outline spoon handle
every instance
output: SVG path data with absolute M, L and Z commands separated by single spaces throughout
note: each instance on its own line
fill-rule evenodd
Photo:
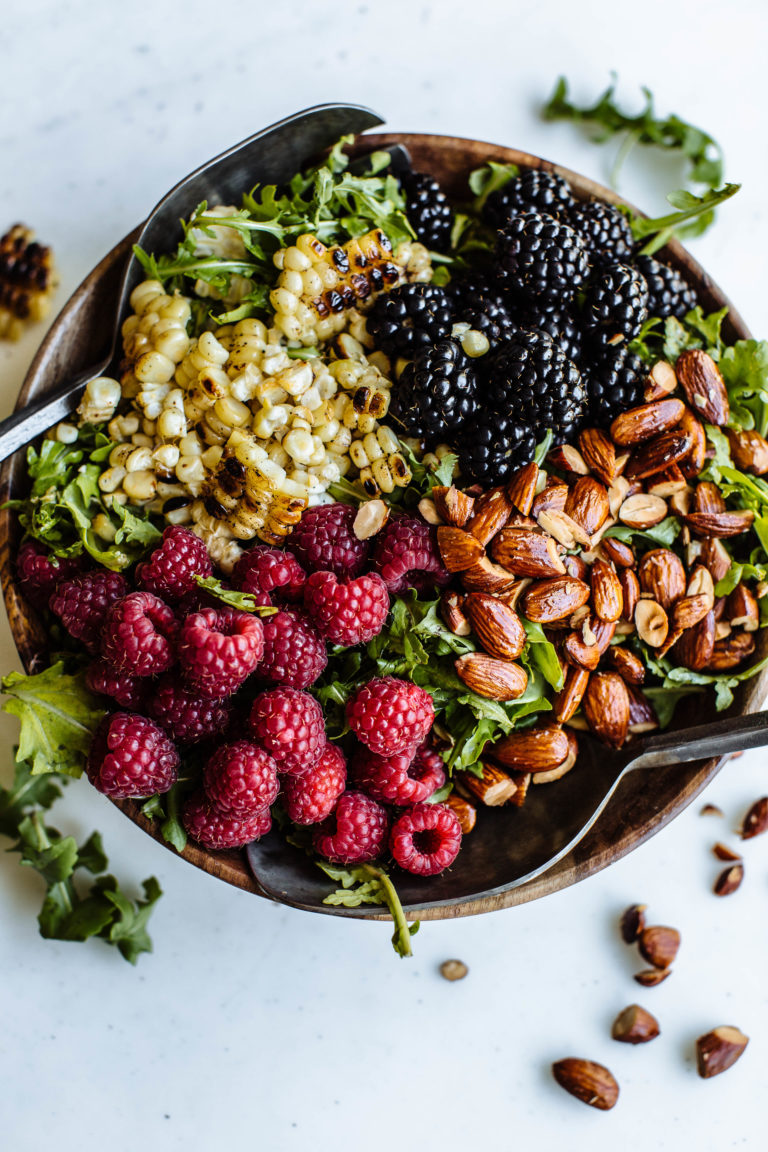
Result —
M 26 406 L 0 422 L 0 462 L 5 459 L 59 422 L 69 417 L 76 408 L 80 394 L 89 380 L 95 378 L 104 367 L 103 365 L 96 369 L 90 369 L 54 392 Z
M 738 716 L 686 729 L 660 733 L 646 739 L 638 750 L 639 754 L 627 764 L 627 769 L 658 767 L 675 763 L 722 756 L 735 752 L 768 745 L 768 710 L 755 713 Z

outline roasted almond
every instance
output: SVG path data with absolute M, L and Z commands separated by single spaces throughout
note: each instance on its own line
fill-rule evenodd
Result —
M 500 599 L 484 593 L 473 592 L 466 597 L 464 609 L 483 648 L 489 655 L 508 660 L 515 660 L 522 653 L 526 640 L 526 632 L 516 612 Z
M 532 582 L 531 578 L 519 578 L 509 591 L 500 595 L 499 598 L 509 607 L 516 610 L 518 601 L 523 592 Z
M 588 577 L 588 567 L 581 555 L 573 554 L 568 554 L 561 557 L 565 570 L 565 574 L 569 575 L 581 580 L 586 580 Z
M 618 575 L 622 588 L 623 602 L 623 619 L 627 621 L 634 621 L 634 614 L 640 591 L 639 581 L 635 571 L 632 569 L 625 568 L 619 570 Z
M 448 629 L 454 634 L 460 636 L 468 636 L 471 632 L 471 626 L 464 610 L 465 597 L 452 588 L 443 592 L 441 599 L 441 616 Z
M 618 513 L 618 519 L 628 527 L 638 530 L 645 530 L 661 522 L 667 516 L 667 505 L 664 499 L 658 496 L 645 493 L 638 493 L 627 498 L 622 504 Z
M 759 626 L 759 611 L 757 601 L 751 591 L 742 582 L 729 594 L 725 607 L 725 614 L 732 627 L 742 626 L 748 632 L 756 631 Z
M 717 878 L 713 887 L 714 894 L 721 896 L 727 896 L 734 893 L 741 885 L 744 875 L 744 866 L 741 862 L 733 864 L 721 872 Z
M 527 686 L 528 676 L 524 669 L 519 665 L 478 652 L 471 652 L 456 660 L 455 669 L 458 676 L 467 687 L 476 694 L 492 700 L 505 701 L 513 700 L 522 695 Z
M 512 778 L 505 773 L 497 766 L 491 763 L 483 762 L 481 766 L 483 775 L 479 776 L 469 772 L 462 773 L 461 779 L 463 787 L 476 799 L 486 806 L 494 807 L 504 805 L 515 795 L 516 785 Z
M 659 548 L 647 552 L 642 558 L 637 569 L 641 590 L 650 594 L 665 610 L 671 607 L 686 592 L 686 579 L 684 567 L 678 556 L 669 549 Z
M 616 466 L 616 454 L 614 445 L 607 433 L 598 428 L 588 428 L 581 432 L 578 439 L 580 451 L 589 469 L 597 479 L 609 487 L 615 482 L 618 474 Z
M 681 400 L 672 397 L 659 400 L 626 410 L 618 415 L 611 424 L 610 433 L 615 445 L 630 446 L 643 442 L 669 430 L 677 425 L 683 414 L 684 405 Z
M 592 566 L 590 575 L 592 596 L 592 601 L 596 615 L 603 621 L 616 621 L 621 617 L 623 608 L 623 597 L 621 585 L 615 570 L 607 561 L 596 559 Z
M 708 569 L 715 583 L 724 578 L 731 566 L 732 561 L 728 552 L 719 539 L 709 538 L 703 540 L 699 558 L 702 565 Z
M 715 644 L 715 623 L 713 610 L 709 610 L 696 624 L 683 630 L 675 645 L 675 655 L 678 662 L 685 667 L 693 671 L 699 672 L 708 666 L 713 656 Z
M 702 565 L 696 565 L 690 573 L 686 590 L 686 596 L 705 595 L 709 602 L 707 608 L 713 608 L 715 603 L 714 588 L 714 582 L 711 574 L 708 569 Z
M 575 631 L 568 634 L 563 641 L 563 655 L 573 667 L 593 672 L 598 666 L 601 654 L 596 644 L 589 645 L 585 643 L 581 632 Z
M 635 974 L 633 978 L 644 987 L 652 987 L 657 985 L 664 981 L 671 973 L 671 969 L 652 969 L 644 970 Z
M 529 787 L 532 781 L 532 776 L 530 772 L 518 771 L 510 771 L 510 776 L 515 784 L 516 791 L 510 798 L 508 803 L 516 807 L 522 807 L 527 797 Z
M 569 721 L 577 710 L 583 697 L 589 678 L 589 672 L 583 668 L 571 667 L 566 672 L 564 686 L 555 697 L 553 705 L 554 716 L 557 721 L 563 723 Z
M 454 527 L 463 528 L 472 515 L 475 503 L 474 498 L 453 486 L 435 486 L 430 493 L 437 511 L 443 522 Z
M 755 652 L 755 642 L 753 634 L 741 631 L 732 633 L 722 639 L 716 639 L 712 655 L 706 666 L 706 672 L 718 672 L 729 671 L 738 667 Z
M 645 668 L 643 663 L 636 654 L 619 645 L 610 648 L 610 662 L 626 684 L 640 685 L 644 682 L 645 674 Z
M 633 567 L 635 563 L 635 555 L 630 545 L 614 537 L 604 536 L 601 541 L 601 550 L 605 557 L 619 567 Z
M 653 731 L 659 727 L 657 716 L 650 702 L 640 688 L 631 684 L 627 684 L 627 689 L 630 706 L 630 715 L 628 731 L 632 735 L 638 735 Z
M 666 641 L 669 629 L 669 623 L 666 613 L 659 603 L 652 599 L 640 599 L 635 607 L 634 620 L 638 635 L 648 646 L 655 648 L 661 648 Z
M 512 504 L 504 487 L 497 487 L 489 490 L 476 498 L 472 515 L 466 523 L 467 530 L 485 547 L 506 524 L 513 510 Z
M 555 478 L 550 478 L 546 486 L 535 496 L 531 508 L 531 515 L 538 519 L 541 512 L 549 510 L 563 511 L 568 497 L 568 485 Z
M 620 922 L 620 933 L 623 941 L 629 945 L 636 941 L 645 926 L 645 913 L 647 906 L 643 904 L 635 904 L 628 907 L 622 915 Z
M 604 621 L 593 614 L 585 624 L 582 630 L 585 639 L 596 645 L 602 657 L 608 649 L 615 634 L 617 624 L 613 621 Z
M 423 497 L 418 504 L 417 509 L 422 518 L 429 524 L 433 526 L 437 526 L 443 524 L 444 522 L 438 511 L 434 502 L 430 497 Z
M 689 349 L 680 354 L 676 362 L 675 373 L 689 403 L 696 413 L 707 423 L 721 426 L 727 424 L 730 412 L 727 391 L 721 374 L 715 362 L 709 354 L 700 349 Z
M 673 630 L 683 631 L 691 628 L 702 620 L 713 607 L 713 597 L 703 592 L 695 595 L 686 595 L 676 602 L 672 610 L 670 619 Z
M 550 623 L 566 619 L 577 609 L 588 601 L 591 587 L 582 581 L 569 576 L 561 576 L 553 578 L 535 581 L 522 595 L 521 604 L 523 615 L 533 622 Z
M 743 820 L 741 830 L 741 838 L 744 840 L 753 838 L 768 831 L 768 797 L 762 797 L 752 805 Z
M 492 562 L 488 556 L 482 556 L 480 560 L 470 568 L 461 573 L 461 582 L 466 591 L 480 591 L 492 594 L 502 595 L 512 591 L 517 583 L 517 577 L 499 565 Z
M 353 522 L 353 533 L 358 540 L 365 540 L 374 536 L 383 528 L 389 517 L 389 507 L 382 499 L 372 499 L 366 501 L 359 507 Z
M 526 515 L 530 513 L 539 479 L 540 471 L 538 465 L 532 461 L 516 471 L 507 484 L 507 494 L 513 505 L 521 514 Z
M 680 934 L 676 929 L 665 926 L 652 926 L 644 928 L 638 939 L 639 950 L 644 959 L 655 967 L 663 969 L 669 968 L 676 956 L 680 946 L 681 940 Z
M 556 448 L 549 454 L 548 461 L 549 465 L 559 471 L 575 476 L 584 476 L 589 473 L 589 469 L 581 453 L 572 445 L 565 444 Z
M 677 462 L 684 477 L 688 479 L 692 479 L 698 476 L 704 466 L 706 457 L 707 445 L 705 432 L 701 422 L 687 406 L 679 424 L 680 431 L 690 436 L 691 440 L 691 445 L 687 453 Z
M 674 369 L 669 362 L 662 360 L 656 362 L 650 370 L 644 391 L 644 398 L 646 402 L 652 402 L 666 397 L 676 390 L 678 383 Z
M 609 1110 L 615 1106 L 619 1095 L 619 1086 L 613 1074 L 605 1067 L 595 1062 L 582 1059 L 568 1058 L 553 1063 L 552 1070 L 554 1078 L 559 1085 L 570 1094 L 586 1104 L 601 1110 Z
M 756 475 L 762 475 L 768 472 L 768 441 L 755 430 L 738 430 L 726 428 L 725 433 L 729 442 L 732 458 L 737 469 Z
M 669 468 L 651 477 L 646 487 L 648 494 L 657 496 L 666 499 L 686 489 L 688 483 L 678 464 L 673 464 Z
M 568 756 L 569 750 L 568 738 L 565 732 L 555 725 L 542 725 L 509 734 L 485 750 L 489 755 L 505 767 L 530 773 L 546 771 L 556 767 Z
M 609 505 L 609 513 L 611 517 L 617 518 L 619 510 L 625 499 L 629 496 L 635 494 L 635 489 L 639 490 L 640 484 L 636 485 L 632 485 L 622 476 L 618 476 L 614 482 L 607 490 Z
M 741 1056 L 749 1043 L 749 1038 L 737 1028 L 733 1026 L 719 1026 L 697 1039 L 696 1046 L 698 1075 L 703 1078 L 711 1078 L 731 1068 Z
M 602 526 L 609 515 L 609 503 L 606 486 L 592 476 L 585 476 L 578 479 L 569 492 L 564 510 L 587 535 L 587 545 L 590 539 Z
M 692 511 L 698 513 L 720 513 L 726 511 L 726 505 L 718 487 L 713 482 L 700 482 L 695 485 Z
M 494 558 L 510 572 L 519 576 L 540 577 L 564 575 L 565 567 L 559 554 L 555 540 L 547 534 L 527 529 L 504 528 L 491 544 L 491 552 Z
M 742 861 L 741 855 L 719 841 L 714 845 L 712 850 L 717 859 L 731 863 Z
M 635 1045 L 651 1041 L 660 1034 L 660 1028 L 657 1020 L 646 1010 L 639 1005 L 633 1004 L 624 1009 L 614 1021 L 611 1032 L 612 1038 L 618 1041 Z
M 633 453 L 628 463 L 624 474 L 627 480 L 642 479 L 664 470 L 674 463 L 680 460 L 690 451 L 693 442 L 690 434 L 679 431 L 671 431 L 641 444 Z
M 569 747 L 569 752 L 566 758 L 554 768 L 543 771 L 532 773 L 532 783 L 537 785 L 555 782 L 560 779 L 575 766 L 578 756 L 578 740 L 574 731 L 566 731 Z
M 437 528 L 437 543 L 444 566 L 451 573 L 463 572 L 477 564 L 483 555 L 484 551 L 482 544 L 470 533 L 459 528 L 443 525 Z
M 614 748 L 620 748 L 627 736 L 629 720 L 629 700 L 625 683 L 617 673 L 596 673 L 591 676 L 585 692 L 583 703 L 585 715 L 590 728 L 600 739 Z
M 538 525 L 566 549 L 574 549 L 579 545 L 588 548 L 590 544 L 589 536 L 580 525 L 565 512 L 553 508 L 542 511 L 538 514 Z
M 470 802 L 453 791 L 444 802 L 454 813 L 458 819 L 461 829 L 463 835 L 469 834 L 475 826 L 477 817 L 476 808 Z M 464 773 L 468 777 L 472 773 Z

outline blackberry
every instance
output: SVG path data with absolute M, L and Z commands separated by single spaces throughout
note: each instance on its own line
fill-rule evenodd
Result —
M 586 392 L 579 370 L 551 338 L 542 331 L 520 331 L 517 336 L 498 350 L 490 367 L 490 379 L 485 398 L 486 404 L 499 414 L 513 414 L 520 423 L 532 427 L 540 440 L 548 429 L 553 430 L 555 445 L 564 442 L 579 428 L 586 405 Z
M 531 212 L 523 212 L 512 219 L 498 234 L 496 249 L 496 273 L 503 285 L 527 300 L 566 302 L 586 282 L 589 274 L 589 262 L 586 249 L 581 240 L 573 229 L 550 216 Z
M 422 437 L 428 446 L 439 443 L 458 431 L 475 410 L 477 393 L 477 378 L 470 360 L 453 340 L 442 340 L 433 346 L 418 353 L 401 374 L 389 410 L 390 416 L 401 423 L 407 434 Z
M 578 234 L 593 257 L 614 260 L 626 260 L 630 258 L 634 247 L 634 240 L 628 218 L 617 207 L 597 201 L 586 203 L 576 203 L 568 215 L 568 223 Z
M 512 412 L 502 415 L 486 409 L 481 411 L 459 444 L 459 465 L 463 476 L 470 482 L 487 485 L 505 482 L 517 468 L 533 459 L 537 441 L 536 434 L 532 428 L 519 422 L 517 415 Z
M 380 295 L 374 303 L 367 317 L 367 327 L 377 347 L 392 357 L 409 356 L 445 337 L 450 333 L 452 322 L 452 305 L 449 297 L 443 288 L 427 284 L 404 284 Z
M 602 345 L 615 346 L 633 339 L 639 332 L 648 314 L 648 286 L 642 274 L 634 267 L 617 261 L 601 265 L 594 276 L 586 293 L 583 312 L 585 331 L 594 342 Z
M 590 420 L 598 426 L 608 426 L 617 415 L 626 410 L 644 403 L 644 386 L 648 368 L 641 359 L 626 347 L 615 349 L 605 349 L 585 372 Z
M 554 342 L 562 349 L 570 360 L 578 362 L 582 352 L 582 333 L 576 322 L 569 312 L 564 309 L 556 307 L 538 307 L 534 305 L 524 310 L 520 317 L 522 327 L 539 329 L 551 337 Z
M 502 299 L 495 278 L 487 273 L 476 270 L 468 270 L 456 274 L 445 287 L 445 291 L 451 301 L 455 320 L 462 320 L 464 312 L 480 310 L 488 299 L 501 303 Z
M 502 228 L 517 214 L 530 211 L 540 212 L 559 219 L 565 219 L 574 201 L 569 185 L 561 176 L 538 169 L 532 169 L 520 175 L 489 195 L 483 208 L 483 220 L 493 228 Z
M 454 218 L 454 214 L 446 196 L 435 179 L 425 173 L 413 172 L 403 178 L 402 185 L 407 201 L 406 213 L 419 241 L 429 248 L 438 251 L 446 251 L 449 247 Z
M 647 282 L 649 294 L 648 303 L 648 315 L 665 319 L 671 316 L 681 318 L 698 305 L 697 297 L 694 290 L 677 270 L 647 255 L 638 255 L 634 263 Z

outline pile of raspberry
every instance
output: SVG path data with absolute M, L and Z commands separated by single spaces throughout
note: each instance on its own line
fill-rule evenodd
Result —
M 294 824 L 313 827 L 313 843 L 319 854 L 332 862 L 355 865 L 380 858 L 387 850 L 401 867 L 419 875 L 435 875 L 454 861 L 461 843 L 460 823 L 450 807 L 428 801 L 445 783 L 442 757 L 429 746 L 434 713 L 431 695 L 413 683 L 388 676 L 363 684 L 349 697 L 345 712 L 351 735 L 342 748 L 327 739 L 322 708 L 309 690 L 328 665 L 327 645 L 346 647 L 368 643 L 384 628 L 391 597 L 409 587 L 424 589 L 448 582 L 431 527 L 417 516 L 401 515 L 387 522 L 373 540 L 360 540 L 352 529 L 356 510 L 340 503 L 309 508 L 283 549 L 257 545 L 242 555 L 229 577 L 229 587 L 252 595 L 262 614 L 231 608 L 199 586 L 197 578 L 215 575 L 203 541 L 183 526 L 167 527 L 156 550 L 130 576 L 51 557 L 33 541 L 22 545 L 17 564 L 21 589 L 37 608 L 49 608 L 72 638 L 92 656 L 85 678 L 90 689 L 104 698 L 108 711 L 95 735 L 85 771 L 96 788 L 112 798 L 143 798 L 168 791 L 178 780 L 181 752 L 194 748 L 192 760 L 201 765 L 199 784 L 184 803 L 183 822 L 190 837 L 209 850 L 237 849 L 265 835 L 271 828 L 271 807 L 277 800 Z

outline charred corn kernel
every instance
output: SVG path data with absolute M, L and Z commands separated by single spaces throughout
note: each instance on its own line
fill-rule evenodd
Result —
M 126 457 L 125 466 L 127 472 L 134 472 L 146 470 L 152 468 L 152 452 L 149 447 L 141 446 L 136 448 Z
M 223 452 L 223 446 L 219 445 L 214 445 L 205 450 L 201 458 L 205 468 L 210 471 L 214 470 L 218 465 L 221 459 Z
M 103 504 L 109 509 L 115 505 L 125 506 L 128 502 L 128 496 L 123 490 L 118 490 L 113 493 L 105 493 L 103 496 Z
M 130 442 L 133 447 L 138 447 L 153 448 L 154 441 L 152 437 L 142 432 L 136 432 L 131 438 Z
M 412 478 L 412 473 L 404 457 L 399 453 L 394 453 L 388 457 L 387 461 L 391 471 L 396 486 L 401 487 L 407 487 Z
M 0 238 L 0 337 L 14 340 L 20 338 L 25 324 L 41 320 L 47 315 L 56 285 L 56 278 L 51 249 L 34 241 L 34 232 L 18 223 Z
M 179 440 L 179 447 L 180 451 L 183 456 L 197 456 L 201 455 L 204 449 L 202 442 L 196 432 L 190 432 Z
M 300 428 L 291 430 L 282 441 L 282 446 L 293 460 L 301 464 L 309 464 L 318 444 L 320 445 L 320 450 L 324 453 L 325 449 L 321 442 L 309 432 Z
M 233 430 L 231 426 L 217 417 L 213 409 L 207 411 L 197 426 L 198 431 L 205 445 L 225 443 Z
M 371 469 L 374 479 L 383 493 L 390 493 L 394 490 L 395 484 L 393 475 L 387 459 L 382 456 L 372 461 Z
M 364 437 L 363 442 L 366 454 L 370 463 L 382 457 L 384 452 L 375 433 L 371 432 Z
M 77 440 L 79 433 L 76 426 L 66 422 L 61 422 L 56 426 L 55 433 L 55 439 L 59 442 L 69 444 L 73 443 Z
M 225 575 L 229 575 L 243 552 L 242 548 L 233 538 L 233 534 L 226 524 L 216 522 L 212 517 L 208 516 L 201 501 L 195 501 L 190 512 L 191 517 L 194 522 L 192 530 L 205 544 L 212 561 Z
M 147 502 L 155 496 L 157 482 L 154 472 L 149 469 L 127 473 L 123 481 L 123 491 L 132 502 L 141 503 Z
M 168 357 L 157 351 L 145 352 L 134 364 L 134 373 L 139 381 L 143 383 L 166 383 L 172 379 L 176 370 L 176 363 Z
M 350 429 L 342 427 L 337 434 L 327 445 L 327 450 L 337 455 L 342 456 L 348 451 L 352 442 L 352 433 Z
M 381 448 L 385 454 L 398 453 L 400 450 L 400 443 L 395 433 L 388 427 L 384 425 L 380 425 L 376 431 L 376 438 Z
M 262 439 L 269 439 L 278 428 L 286 427 L 290 417 L 290 409 L 285 405 L 278 405 L 271 407 L 262 407 L 253 419 L 252 428 L 255 435 Z
M 108 458 L 110 467 L 123 467 L 128 457 L 134 449 L 134 445 L 130 442 L 124 442 L 116 445 L 111 450 Z
M 312 368 L 308 362 L 299 361 L 279 373 L 275 378 L 274 382 L 286 390 L 289 396 L 298 399 L 312 386 L 313 380 Z
M 118 381 L 108 377 L 98 377 L 89 381 L 86 387 L 77 412 L 83 423 L 102 423 L 108 421 L 112 416 L 122 396 L 122 389 Z
M 185 436 L 187 429 L 187 422 L 183 411 L 169 406 L 161 412 L 157 421 L 157 434 L 165 440 L 175 440 Z
M 116 528 L 108 517 L 103 513 L 99 513 L 93 518 L 92 527 L 95 533 L 102 539 L 110 543 L 114 542 L 116 535 Z
M 363 441 L 359 440 L 353 440 L 349 448 L 349 455 L 354 465 L 360 469 L 367 467 L 370 462 L 367 455 Z
M 314 432 L 323 443 L 330 443 L 337 436 L 341 428 L 341 426 L 338 420 L 334 419 L 315 427 Z
M 104 493 L 111 493 L 116 491 L 121 485 L 127 473 L 125 467 L 120 465 L 114 465 L 102 472 L 98 480 L 99 489 Z
M 374 477 L 372 469 L 369 465 L 360 470 L 359 481 L 365 492 L 370 497 L 374 497 L 380 495 L 380 489 Z
M 136 397 L 136 401 L 147 419 L 156 420 L 166 403 L 167 398 L 171 389 L 170 383 L 153 382 L 143 384 Z
M 146 312 L 155 300 L 164 296 L 165 292 L 163 286 L 159 281 L 148 279 L 138 284 L 132 291 L 129 298 L 131 307 L 134 313 L 139 316 Z
M 374 341 L 368 332 L 364 314 L 357 309 L 351 309 L 348 322 L 350 335 L 355 339 L 367 350 L 373 350 Z
M 182 455 L 175 468 L 175 473 L 180 482 L 192 492 L 197 495 L 202 487 L 205 477 L 205 467 L 200 456 L 192 456 Z
M 249 423 L 252 414 L 247 405 L 231 397 L 227 396 L 217 400 L 214 406 L 214 413 L 223 423 L 231 428 L 245 426 Z
M 377 423 L 376 417 L 372 415 L 361 415 L 358 420 L 357 428 L 360 433 L 367 434 L 375 430 Z
M 137 413 L 126 413 L 128 414 L 115 416 L 109 423 L 107 431 L 111 440 L 118 443 L 127 439 L 139 430 L 140 422 Z
M 163 511 L 164 518 L 171 524 L 176 525 L 184 525 L 191 522 L 191 509 L 189 504 L 176 505 L 170 508 L 164 508 Z
M 152 463 L 155 468 L 161 471 L 172 473 L 178 463 L 180 456 L 179 448 L 175 445 L 171 444 L 163 444 L 156 448 L 152 453 Z

